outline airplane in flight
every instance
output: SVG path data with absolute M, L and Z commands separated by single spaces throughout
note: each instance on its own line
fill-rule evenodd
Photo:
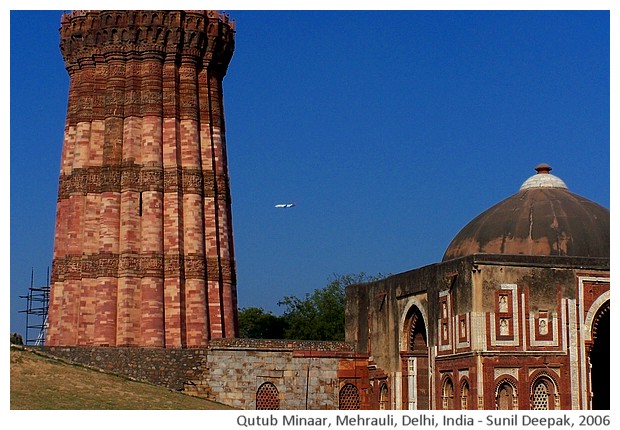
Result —
M 296 206 L 296 203 L 294 202 L 292 203 L 281 204 L 277 204 L 276 203 L 275 208 L 291 208 Z

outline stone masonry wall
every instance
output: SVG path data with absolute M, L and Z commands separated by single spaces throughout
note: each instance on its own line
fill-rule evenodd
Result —
M 338 409 L 339 379 L 338 375 L 339 363 L 343 360 L 350 360 L 356 357 L 350 345 L 343 342 L 262 341 L 244 339 L 226 340 L 210 342 L 207 369 L 201 380 L 196 381 L 198 393 L 209 399 L 242 409 L 256 409 L 256 394 L 261 385 L 268 382 L 277 388 L 279 400 L 279 408 L 287 410 L 323 410 Z
M 352 344 L 344 342 L 238 339 L 217 339 L 210 342 L 207 348 L 187 348 L 183 349 L 130 347 L 39 347 L 40 351 L 63 359 L 107 372 L 202 397 L 241 409 L 256 409 L 256 393 L 263 383 L 269 382 L 277 388 L 280 409 L 314 409 L 321 410 L 338 409 L 338 398 L 343 363 L 368 358 L 354 352 Z
M 200 378 L 207 365 L 208 349 L 175 349 L 153 348 L 119 347 L 55 347 L 40 347 L 40 351 L 68 361 L 97 369 L 136 380 L 162 386 L 172 390 L 183 390 L 185 383 L 190 380 Z

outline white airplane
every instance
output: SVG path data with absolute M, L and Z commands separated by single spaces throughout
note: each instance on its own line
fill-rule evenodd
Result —
M 296 203 L 288 203 L 286 204 L 277 204 L 276 203 L 275 208 L 291 208 L 296 206 Z

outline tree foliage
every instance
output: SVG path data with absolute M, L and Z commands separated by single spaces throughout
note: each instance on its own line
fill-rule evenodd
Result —
M 286 296 L 277 304 L 285 308 L 282 316 L 277 316 L 258 307 L 239 309 L 239 336 L 243 338 L 268 339 L 317 340 L 344 340 L 345 334 L 345 288 L 350 285 L 382 279 L 384 275 L 368 275 L 363 272 L 357 274 L 333 275 L 326 286 L 306 294 L 304 298 L 299 298 L 295 296 Z
M 280 339 L 284 338 L 284 321 L 282 317 L 276 316 L 269 312 L 264 311 L 261 307 L 251 307 L 239 310 L 238 318 L 239 322 L 239 336 L 242 338 L 265 339 Z
M 382 274 L 371 276 L 362 272 L 358 274 L 334 275 L 327 286 L 305 295 L 303 299 L 293 296 L 286 296 L 277 304 L 286 308 L 282 317 L 285 323 L 284 337 L 288 339 L 309 340 L 345 340 L 345 288 L 350 285 L 377 280 L 383 278 Z

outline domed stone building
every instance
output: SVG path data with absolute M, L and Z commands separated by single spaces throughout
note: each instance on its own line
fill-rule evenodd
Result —
M 525 181 L 518 192 L 483 212 L 464 227 L 450 243 L 441 262 L 396 275 L 380 281 L 349 287 L 346 292 L 346 340 L 355 343 L 358 353 L 368 354 L 370 365 L 367 379 L 351 377 L 349 383 L 358 387 L 365 397 L 361 403 L 374 407 L 397 409 L 609 409 L 610 210 L 569 191 L 563 180 L 550 173 L 551 167 L 542 163 L 534 169 L 538 172 Z

